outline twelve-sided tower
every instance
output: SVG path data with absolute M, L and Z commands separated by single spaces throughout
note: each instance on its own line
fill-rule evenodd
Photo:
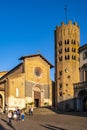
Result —
M 55 86 L 56 98 L 55 102 L 58 107 L 59 110 L 68 110 L 73 109 L 74 105 L 73 101 L 74 97 L 74 94 L 73 83 L 75 83 L 79 82 L 79 56 L 78 49 L 80 45 L 80 32 L 79 27 L 76 22 L 73 25 L 71 21 L 69 21 L 68 24 L 65 24 L 62 22 L 61 26 L 57 26 L 55 32 Z

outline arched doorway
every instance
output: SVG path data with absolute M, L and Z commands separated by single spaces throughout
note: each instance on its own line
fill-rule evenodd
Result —
M 0 106 L 3 107 L 3 98 L 1 94 L 0 95 Z
M 78 99 L 79 109 L 81 111 L 87 111 L 87 90 L 83 89 L 85 90 L 81 90 L 78 95 L 78 97 L 79 101 Z
M 41 91 L 39 87 L 37 85 L 34 89 L 34 106 L 36 107 L 40 107 L 41 103 Z
M 87 111 L 87 95 L 85 98 L 84 96 L 83 103 L 83 110 L 86 111 Z

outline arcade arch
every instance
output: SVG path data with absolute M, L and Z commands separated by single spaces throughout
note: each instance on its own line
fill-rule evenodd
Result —
M 78 106 L 80 110 L 81 111 L 87 111 L 87 90 L 80 90 L 78 94 Z

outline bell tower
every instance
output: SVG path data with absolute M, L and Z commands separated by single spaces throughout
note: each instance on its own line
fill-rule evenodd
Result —
M 76 22 L 73 25 L 71 20 L 66 24 L 65 25 L 63 21 L 61 24 L 61 26 L 57 26 L 55 32 L 55 86 L 56 98 L 55 102 L 59 110 L 66 110 L 73 109 L 73 105 L 74 93 L 73 84 L 79 82 L 79 54 L 78 50 L 80 45 L 80 29 Z

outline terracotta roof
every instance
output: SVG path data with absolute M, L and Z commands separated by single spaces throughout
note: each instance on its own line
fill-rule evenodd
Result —
M 19 60 L 24 60 L 26 58 L 36 57 L 39 56 L 40 57 L 50 65 L 50 69 L 51 68 L 55 67 L 47 60 L 40 54 L 35 54 L 33 55 L 29 55 L 20 57 Z

